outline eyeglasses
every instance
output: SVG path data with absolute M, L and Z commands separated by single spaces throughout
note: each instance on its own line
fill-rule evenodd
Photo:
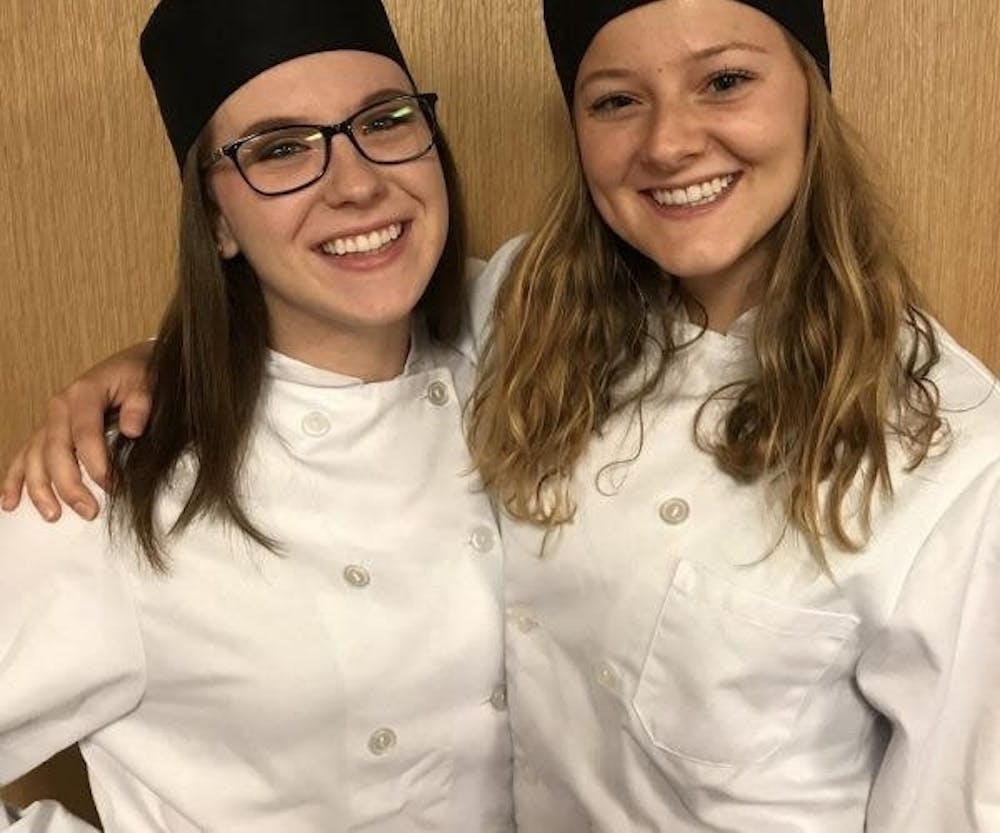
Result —
M 304 189 L 323 177 L 330 164 L 332 138 L 339 134 L 345 134 L 363 158 L 375 164 L 394 165 L 412 161 L 426 154 L 434 145 L 437 135 L 435 108 L 438 97 L 434 92 L 398 96 L 366 106 L 340 123 L 325 126 L 295 124 L 275 127 L 238 139 L 215 150 L 204 165 L 206 170 L 227 157 L 231 159 L 247 184 L 260 195 L 271 196 L 288 194 Z

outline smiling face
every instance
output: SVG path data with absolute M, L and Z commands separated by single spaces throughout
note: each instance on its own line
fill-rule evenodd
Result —
M 601 30 L 590 45 L 578 72 L 573 116 L 584 173 L 598 212 L 618 235 L 680 281 L 684 289 L 707 307 L 710 319 L 731 319 L 753 302 L 752 287 L 768 266 L 773 241 L 770 233 L 794 201 L 802 176 L 807 144 L 808 94 L 806 77 L 779 25 L 758 10 L 733 0 L 658 0 L 619 16 Z
M 427 286 L 444 249 L 448 224 L 448 197 L 440 163 L 435 149 L 415 160 L 394 166 L 367 162 L 344 135 L 334 136 L 329 167 L 322 180 L 296 193 L 267 197 L 252 191 L 230 160 L 222 160 L 206 173 L 207 186 L 218 208 L 217 237 L 223 257 L 245 256 L 260 280 L 269 314 L 272 348 L 315 365 L 367 377 L 392 374 L 401 368 L 409 339 L 410 315 Z M 275 66 L 238 89 L 219 107 L 209 124 L 207 138 L 213 149 L 255 132 L 261 124 L 330 124 L 342 121 L 369 103 L 413 91 L 405 72 L 389 58 L 365 52 L 341 51 L 308 55 Z

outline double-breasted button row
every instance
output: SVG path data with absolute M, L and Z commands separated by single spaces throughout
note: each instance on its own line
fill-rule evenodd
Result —
M 326 436 L 332 430 L 333 424 L 329 416 L 321 411 L 315 410 L 307 413 L 301 418 L 300 427 L 303 434 L 308 437 L 319 438 Z M 433 405 L 437 407 L 444 407 L 450 402 L 452 397 L 450 388 L 446 382 L 439 380 L 434 380 L 428 384 L 425 390 L 426 399 Z

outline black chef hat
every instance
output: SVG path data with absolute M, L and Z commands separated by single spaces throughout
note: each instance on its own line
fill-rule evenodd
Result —
M 334 50 L 358 50 L 379 54 L 394 60 L 409 74 L 389 21 L 380 0 L 160 0 L 141 36 L 141 54 L 155 91 L 171 144 L 180 166 L 206 123 L 229 95 L 257 75 L 278 64 L 303 55 Z
M 571 103 L 574 97 L 574 87 L 579 66 L 589 45 L 600 30 L 613 19 L 653 0 L 544 0 L 544 16 L 551 51 L 566 100 Z M 829 85 L 830 81 L 830 60 L 823 4 L 822 0 L 739 0 L 767 14 L 783 26 L 798 39 L 815 60 Z

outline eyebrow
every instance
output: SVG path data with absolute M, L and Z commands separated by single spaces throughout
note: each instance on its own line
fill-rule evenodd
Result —
M 240 132 L 239 137 L 250 136 L 274 128 L 291 125 L 314 124 L 313 120 L 300 116 L 283 115 L 269 117 L 255 121 L 248 125 Z M 379 89 L 363 97 L 352 112 L 356 112 L 370 105 L 396 97 L 406 95 L 413 95 L 413 91 L 392 87 Z
M 768 54 L 768 50 L 756 44 L 742 41 L 729 41 L 694 51 L 685 56 L 684 60 L 702 61 L 730 51 L 748 51 L 761 54 Z M 623 68 L 597 69 L 580 80 L 579 84 L 580 88 L 596 80 L 618 80 L 633 77 L 634 71 Z
M 691 53 L 690 58 L 696 60 L 703 60 L 730 51 L 748 51 L 763 54 L 767 54 L 768 50 L 757 44 L 741 41 L 732 41 L 719 44 L 700 50 Z

